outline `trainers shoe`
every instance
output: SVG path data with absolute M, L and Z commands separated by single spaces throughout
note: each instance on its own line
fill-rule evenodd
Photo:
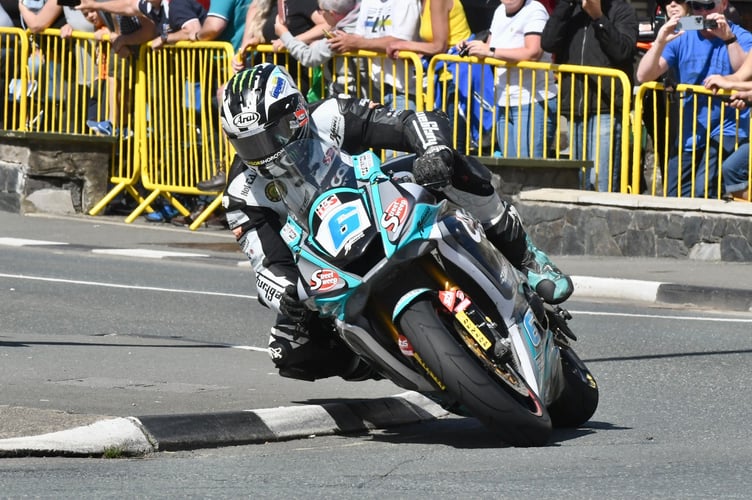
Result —
M 200 182 L 196 185 L 198 189 L 202 191 L 213 192 L 221 190 L 225 188 L 226 182 L 226 174 L 224 169 L 220 169 L 214 176 L 209 179 Z
M 98 134 L 111 136 L 113 133 L 113 124 L 109 121 L 101 121 L 87 120 L 86 125 L 91 129 Z
M 169 222 L 173 218 L 179 214 L 178 210 L 169 204 L 165 204 L 159 209 L 145 215 L 145 219 L 149 222 Z
M 545 253 L 533 245 L 529 237 L 527 237 L 527 252 L 522 264 L 522 266 L 526 273 L 530 285 L 543 300 L 550 304 L 558 304 L 565 301 L 573 293 L 573 284 L 570 277 L 561 272 L 553 263 Z

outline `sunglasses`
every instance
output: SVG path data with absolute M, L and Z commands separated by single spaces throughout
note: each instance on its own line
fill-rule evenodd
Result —
M 715 2 L 707 3 L 690 1 L 686 3 L 691 9 L 696 10 L 708 11 L 713 10 L 716 6 Z

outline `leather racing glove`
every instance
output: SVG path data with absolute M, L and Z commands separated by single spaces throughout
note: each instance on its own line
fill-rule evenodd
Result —
M 294 323 L 304 323 L 309 317 L 312 312 L 306 306 L 299 298 L 297 292 L 295 285 L 290 285 L 286 287 L 285 291 L 280 298 L 280 312 Z
M 446 186 L 450 183 L 454 169 L 454 155 L 452 149 L 446 146 L 440 145 L 436 145 L 428 147 L 424 154 L 417 158 L 413 164 L 413 174 L 416 183 L 426 187 L 431 187 L 438 188 Z

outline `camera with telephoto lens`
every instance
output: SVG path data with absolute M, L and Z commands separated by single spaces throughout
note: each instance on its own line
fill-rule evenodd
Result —
M 718 26 L 716 21 L 712 19 L 708 19 L 701 16 L 686 16 L 680 18 L 676 27 L 676 31 L 691 31 L 716 28 Z

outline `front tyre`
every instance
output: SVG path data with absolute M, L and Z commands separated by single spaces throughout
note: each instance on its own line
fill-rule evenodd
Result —
M 554 427 L 560 428 L 565 427 L 578 427 L 588 421 L 596 411 L 599 399 L 599 393 L 597 383 L 585 365 L 571 348 L 560 348 L 560 355 L 565 387 L 560 395 L 548 408 Z
M 431 380 L 507 443 L 516 446 L 541 446 L 547 444 L 552 431 L 551 419 L 540 400 L 515 371 L 505 371 L 508 367 L 492 370 L 487 359 L 479 359 L 483 354 L 481 350 L 471 349 L 461 340 L 461 332 L 456 332 L 452 320 L 443 307 L 437 307 L 430 297 L 424 296 L 411 304 L 403 311 L 399 319 L 399 328 L 411 343 L 418 362 Z M 515 388 L 503 377 L 515 379 Z M 519 386 L 525 387 L 525 394 L 520 394 Z

